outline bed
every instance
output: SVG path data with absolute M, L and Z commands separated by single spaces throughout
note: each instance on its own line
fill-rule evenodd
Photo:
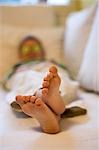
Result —
M 64 97 L 64 101 L 67 108 L 69 107 L 76 106 L 80 105 L 80 107 L 84 107 L 87 111 L 87 113 L 83 115 L 72 117 L 65 117 L 61 119 L 61 132 L 56 134 L 49 134 L 42 132 L 42 131 L 38 122 L 35 118 L 32 118 L 19 111 L 16 111 L 15 107 L 11 107 L 14 105 L 11 105 L 16 95 L 19 94 L 18 92 L 24 93 L 24 88 L 22 91 L 22 87 L 26 87 L 25 91 L 25 94 L 33 94 L 31 93 L 34 89 L 39 87 L 35 87 L 36 84 L 33 85 L 31 90 L 29 87 L 27 88 L 30 85 L 25 85 L 25 81 L 27 83 L 26 79 L 22 74 L 22 72 L 24 76 L 25 71 L 21 71 L 21 76 L 19 76 L 20 72 L 16 72 L 10 76 L 5 83 L 0 89 L 0 122 L 1 149 L 8 150 L 18 150 L 16 149 L 24 150 L 28 150 L 26 149 L 33 150 L 47 150 L 51 149 L 56 150 L 54 149 L 64 150 L 68 149 L 69 150 L 84 150 L 82 149 L 89 150 L 98 150 L 99 146 L 99 122 L 98 118 L 99 110 L 99 95 L 94 93 L 88 92 L 85 91 L 78 86 L 75 86 L 76 90 L 75 91 L 73 86 L 74 82 L 75 81 L 71 81 L 69 77 L 65 75 L 67 74 L 67 72 L 58 66 L 58 70 L 62 79 L 61 94 Z M 40 62 L 34 65 L 33 65 L 35 69 L 33 70 L 38 70 L 38 68 L 41 74 L 43 71 L 44 75 L 46 70 L 52 65 L 52 62 L 48 61 L 43 61 L 45 62 Z M 29 82 L 29 78 L 31 78 L 30 74 L 28 75 L 32 70 L 27 70 L 26 74 L 28 78 L 27 79 Z M 19 83 L 22 83 L 24 79 L 24 84 L 18 86 L 14 84 L 20 80 Z M 35 75 L 37 76 L 36 74 L 32 74 L 33 81 L 34 82 L 31 81 L 32 84 L 36 81 L 35 77 L 33 77 Z M 22 66 L 26 65 L 27 65 L 27 63 L 17 67 L 17 71 L 18 70 L 22 69 Z M 10 87 L 10 91 L 3 90 L 8 88 L 9 87 Z M 42 77 L 38 76 L 38 78 L 42 81 Z M 30 91 L 26 92 L 28 88 L 30 89 Z M 68 84 L 66 89 L 65 84 Z M 77 94 L 73 95 L 73 92 Z M 66 94 L 65 90 L 68 93 Z M 43 68 L 43 70 L 41 69 L 39 68 Z M 18 74 L 18 78 L 17 80 L 17 76 Z M 69 90 L 67 91 L 67 87 Z M 69 96 L 72 95 L 71 97 Z
M 99 112 L 99 95 L 93 92 L 89 92 L 84 90 L 80 88 L 78 90 L 79 99 L 84 103 L 84 106 L 87 110 L 87 114 L 81 116 L 70 118 L 66 118 L 62 119 L 61 124 L 61 132 L 57 134 L 47 134 L 42 132 L 36 119 L 28 117 L 22 113 L 15 112 L 10 106 L 6 99 L 7 93 L 0 85 L 0 149 L 3 150 L 51 150 L 49 149 L 56 150 L 99 150 L 99 118 L 98 120 Z M 53 20 L 53 16 L 52 12 L 47 14 L 51 18 L 46 24 L 46 29 L 42 23 L 39 25 L 45 28 L 37 27 L 36 20 L 35 20 L 34 25 L 27 21 L 26 22 L 26 18 L 31 20 L 32 15 L 29 17 L 26 17 L 24 21 L 26 23 L 24 28 L 23 27 L 23 22 L 18 20 L 22 20 L 21 16 L 26 8 L 27 12 L 31 9 L 33 12 L 32 7 L 23 8 L 25 7 L 19 8 L 15 7 L 14 12 L 12 7 L 6 7 L 1 8 L 2 15 L 7 17 L 4 17 L 2 23 L 5 23 L 0 26 L 0 32 L 3 38 L 0 39 L 0 68 L 3 68 L 0 71 L 0 79 L 4 75 L 11 66 L 19 61 L 17 50 L 17 43 L 19 43 L 21 39 L 29 33 L 33 34 L 39 38 L 44 42 L 45 49 L 48 48 L 47 59 L 52 58 L 50 59 L 56 58 L 56 61 L 59 63 L 63 61 L 63 53 L 59 50 L 63 48 L 61 46 L 63 39 L 63 35 L 64 31 L 63 27 L 53 27 Z M 19 18 L 18 18 L 16 13 L 21 14 Z M 15 21 L 7 19 L 9 18 L 14 18 Z M 42 13 L 45 14 L 45 19 L 46 21 L 46 13 Z M 12 35 L 11 39 L 8 35 Z M 55 53 L 53 55 L 53 48 Z M 13 14 L 16 17 L 12 17 Z M 12 54 L 14 56 L 11 58 Z M 37 21 L 39 21 L 40 17 Z M 27 13 L 25 15 L 27 16 Z M 34 28 L 31 27 L 34 26 Z M 49 9 L 44 9 L 47 10 Z M 34 17 L 35 18 L 35 14 Z
M 40 130 L 38 122 L 33 118 L 28 118 L 22 114 L 23 115 L 19 115 L 18 113 L 13 112 L 13 111 L 8 103 L 6 103 L 5 98 L 6 94 L 1 87 L 0 92 L 0 142 L 0 149 L 3 150 L 18 150 L 16 149 L 23 150 L 28 150 L 26 149 L 33 150 L 47 150 L 51 149 L 56 150 L 67 150 L 65 149 L 72 150 L 84 150 L 82 149 L 89 150 L 98 150 L 99 148 L 99 121 L 98 117 L 99 113 L 99 95 L 91 93 L 90 93 L 80 90 L 79 91 L 80 96 L 84 102 L 86 108 L 88 112 L 86 115 L 72 118 L 64 119 L 62 120 L 61 125 L 62 130 L 60 133 L 56 134 L 48 134 L 44 133 Z

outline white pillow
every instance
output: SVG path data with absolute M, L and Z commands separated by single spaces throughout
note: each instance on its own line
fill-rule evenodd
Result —
M 87 44 L 87 45 L 84 56 L 83 62 L 81 66 L 81 68 L 79 72 L 78 79 L 80 82 L 81 86 L 89 90 L 96 91 L 94 92 L 99 92 L 99 26 L 98 28 L 99 22 L 99 7 L 98 7 L 96 15 L 94 21 L 92 28 L 92 29 L 89 40 Z
M 89 35 L 93 21 L 94 15 L 96 10 L 96 6 L 92 6 L 92 7 L 86 9 L 71 16 L 69 16 L 66 22 L 65 33 L 64 47 L 65 55 L 65 62 L 68 69 L 72 77 L 73 78 L 75 79 L 76 78 L 82 61 L 85 47 L 88 40 Z

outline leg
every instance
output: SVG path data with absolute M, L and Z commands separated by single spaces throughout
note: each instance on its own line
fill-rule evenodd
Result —
M 57 68 L 55 66 L 51 66 L 53 67 L 50 67 L 48 75 L 43 79 L 42 88 L 42 89 L 37 91 L 36 94 L 36 96 L 42 98 L 42 99 L 44 102 L 45 103 L 57 114 L 59 114 L 59 115 L 63 113 L 65 109 L 65 106 L 61 96 L 60 95 L 59 89 L 61 81 L 61 80 L 57 72 Z
M 17 96 L 16 99 L 17 103 L 21 106 L 23 112 L 32 117 L 34 116 L 38 121 L 39 122 L 41 127 L 44 132 L 49 133 L 56 133 L 60 131 L 59 120 L 59 116 L 55 115 L 42 100 L 42 99 L 35 96 Z

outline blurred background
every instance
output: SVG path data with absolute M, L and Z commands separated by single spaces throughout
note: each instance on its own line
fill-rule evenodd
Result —
M 3 4 L 13 4 L 11 3 L 16 4 L 14 3 L 19 4 L 40 4 L 44 3 L 42 4 L 55 5 L 65 5 L 74 1 L 74 2 L 78 3 L 76 2 L 80 3 L 79 2 L 83 4 L 84 5 L 88 5 L 94 1 L 95 0 L 0 0 L 0 3 Z
M 60 25 L 64 24 L 65 20 L 69 13 L 70 14 L 72 12 L 76 11 L 80 11 L 80 10 L 85 8 L 88 7 L 93 4 L 96 0 L 0 0 L 0 6 L 25 6 L 23 5 L 28 6 L 38 6 L 36 7 L 40 6 L 40 8 L 43 7 L 49 7 L 48 10 L 50 7 L 50 11 L 52 11 L 56 17 L 56 22 L 58 26 L 60 23 Z M 9 12 L 11 11 L 7 12 L 7 13 L 11 13 Z M 5 15 L 4 17 L 6 18 Z M 2 9 L 1 11 L 3 11 Z
M 55 53 L 55 58 L 53 55 L 53 49 L 57 49 L 57 54 L 59 48 L 62 53 L 63 47 L 63 43 L 62 43 L 64 36 L 64 32 L 66 21 L 67 23 L 68 16 L 76 12 L 79 12 L 88 8 L 94 4 L 96 0 L 0 0 L 0 68 L 2 68 L 0 72 L 0 76 L 2 77 L 10 67 L 19 62 L 18 49 L 18 45 L 22 39 L 24 37 L 28 34 L 34 34 L 38 37 L 40 38 L 44 45 L 46 50 L 48 53 L 48 58 L 52 58 L 53 56 L 56 61 L 56 55 Z M 58 57 L 61 57 L 61 54 L 60 52 Z M 76 20 L 77 24 L 78 24 L 79 20 Z M 55 42 L 57 38 L 57 42 L 55 44 Z M 59 62 L 64 59 L 62 58 Z

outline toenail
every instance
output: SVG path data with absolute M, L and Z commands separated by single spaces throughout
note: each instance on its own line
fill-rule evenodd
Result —
M 27 97 L 25 96 L 23 96 L 23 100 L 25 104 L 27 101 Z
M 51 72 L 57 73 L 57 68 L 54 66 L 53 66 L 48 70 Z
M 39 106 L 41 105 L 41 99 L 39 97 L 36 101 L 36 105 Z
M 21 96 L 19 95 L 17 95 L 16 98 L 16 100 L 20 100 Z
M 48 89 L 43 89 L 42 92 L 42 94 L 47 94 L 48 93 Z
M 27 96 L 26 99 L 26 101 L 30 101 L 30 96 Z
M 36 98 L 35 96 L 31 96 L 30 101 L 34 103 Z
M 49 81 L 52 77 L 53 79 L 53 73 L 51 72 L 47 75 L 48 79 Z
M 49 82 L 48 81 L 44 81 L 42 85 L 44 87 L 48 87 L 49 86 Z

